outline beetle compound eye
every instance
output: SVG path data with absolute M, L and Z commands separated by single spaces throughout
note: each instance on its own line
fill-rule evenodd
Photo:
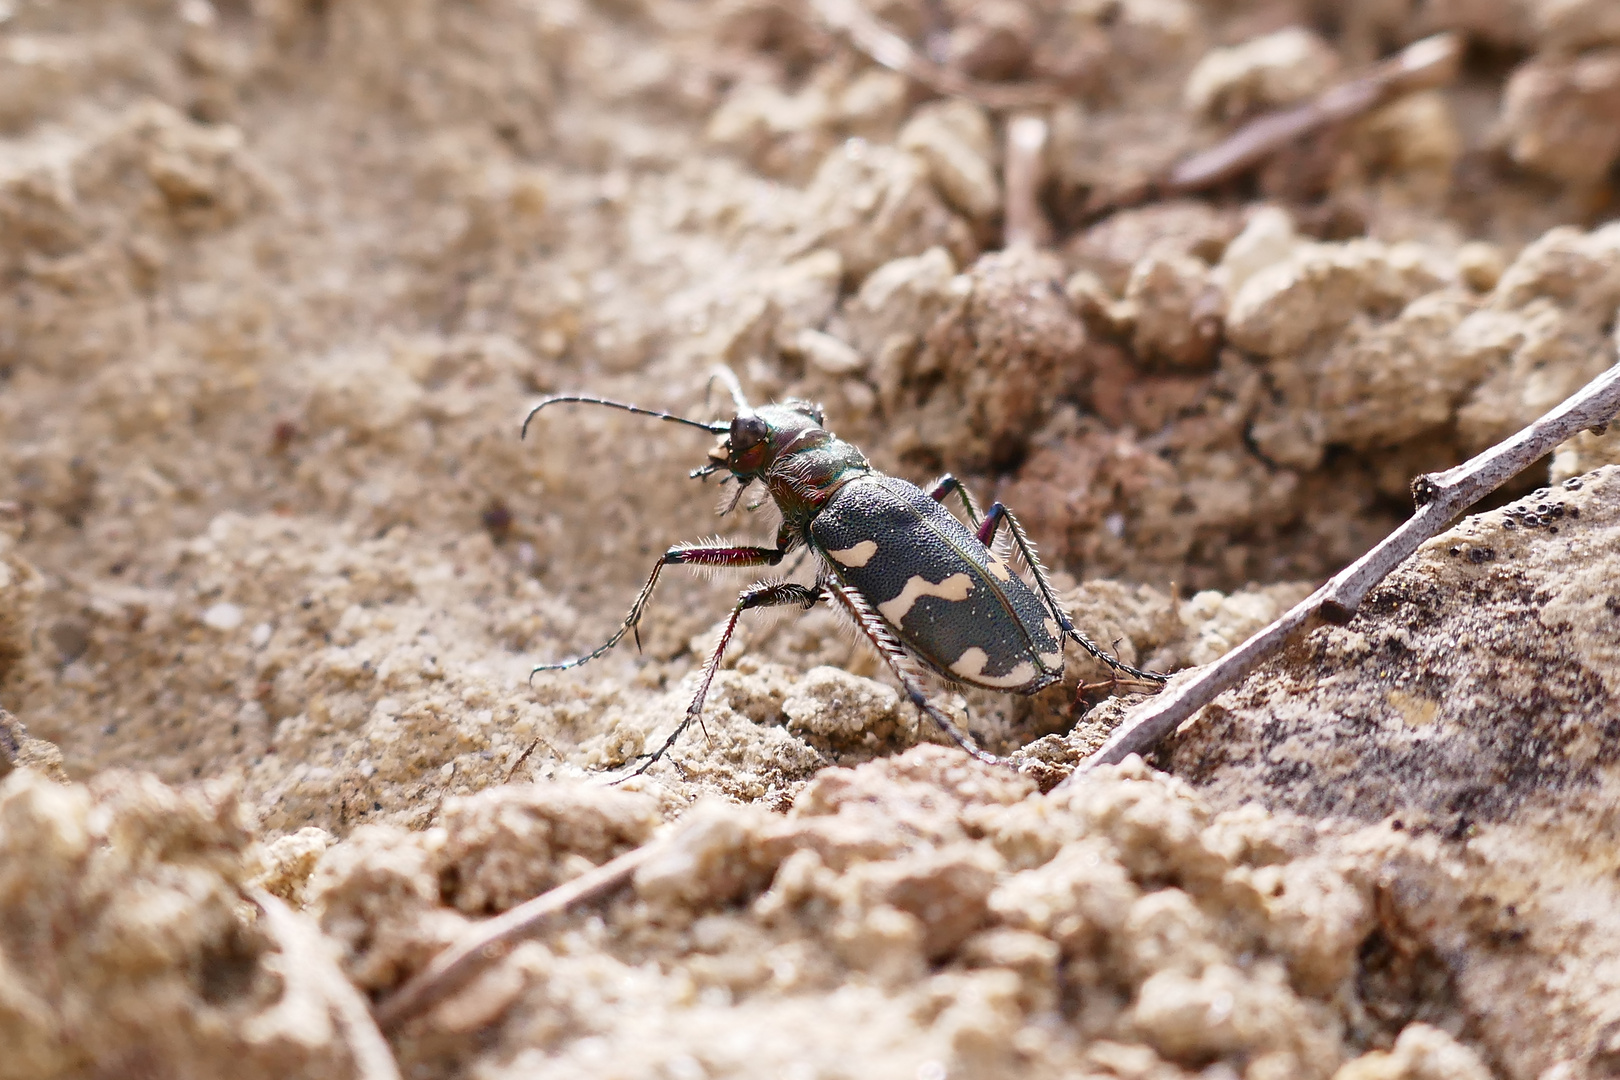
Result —
M 756 415 L 739 415 L 732 421 L 729 443 L 733 453 L 743 453 L 763 442 L 768 433 L 768 424 Z

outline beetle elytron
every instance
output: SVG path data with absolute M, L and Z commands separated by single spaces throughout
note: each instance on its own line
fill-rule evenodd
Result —
M 755 408 L 748 403 L 734 374 L 722 367 L 715 374 L 728 387 L 737 411 L 730 422 L 703 422 L 594 396 L 575 394 L 548 396 L 529 410 L 522 432 L 541 409 L 569 402 L 599 405 L 700 428 L 723 436 L 693 479 L 723 471 L 739 488 L 722 514 L 736 506 L 744 490 L 759 481 L 782 514 L 774 548 L 701 542 L 675 544 L 659 559 L 619 629 L 601 646 L 578 659 L 536 666 L 532 673 L 573 668 L 605 654 L 637 627 L 664 566 L 739 567 L 775 566 L 802 545 L 820 561 L 815 583 L 807 586 L 784 580 L 762 580 L 741 591 L 684 718 L 656 751 L 641 756 L 640 774 L 663 756 L 701 712 L 704 700 L 740 616 L 751 608 L 796 604 L 807 610 L 826 597 L 846 612 L 887 663 L 913 704 L 965 750 L 981 760 L 998 763 L 928 699 L 922 687 L 918 663 L 953 683 L 1030 695 L 1062 678 L 1065 639 L 1071 639 L 1100 661 L 1136 680 L 1161 683 L 1167 676 L 1133 667 L 1108 654 L 1078 630 L 1058 603 L 1032 545 L 1014 515 L 998 501 L 982 516 L 965 486 L 946 473 L 928 491 L 873 469 L 858 449 L 825 429 L 821 406 L 795 399 Z M 1036 584 L 1033 591 L 991 547 L 1003 523 Z M 956 495 L 978 531 L 970 531 L 941 504 Z

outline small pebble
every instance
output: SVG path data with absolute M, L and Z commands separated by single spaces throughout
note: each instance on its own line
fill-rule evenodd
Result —
M 202 619 L 204 624 L 213 629 L 224 631 L 234 630 L 241 625 L 244 619 L 244 613 L 240 607 L 227 601 L 211 605 L 203 614 Z

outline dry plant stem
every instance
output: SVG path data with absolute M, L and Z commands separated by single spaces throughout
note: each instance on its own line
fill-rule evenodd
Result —
M 659 847 L 654 843 L 641 846 L 473 928 L 459 941 L 443 950 L 420 972 L 374 1009 L 377 1026 L 392 1032 L 412 1018 L 423 1013 L 467 983 L 487 965 L 502 958 L 511 944 L 540 930 L 547 921 L 579 905 L 603 899 L 628 883 L 635 870 Z
M 1421 476 L 1412 484 L 1418 511 L 1386 539 L 1277 620 L 1213 663 L 1178 674 L 1159 695 L 1131 709 L 1113 735 L 1059 786 L 1069 785 L 1098 766 L 1118 763 L 1132 753 L 1144 753 L 1295 638 L 1322 622 L 1345 623 L 1369 591 L 1429 539 L 1441 533 L 1459 514 L 1580 431 L 1603 424 L 1620 411 L 1620 366 L 1609 368 L 1566 401 L 1517 434 L 1464 463 L 1445 472 Z
M 504 783 L 511 784 L 518 771 L 540 744 L 541 740 L 537 736 L 519 756 L 507 772 Z
M 1182 194 L 1206 189 L 1239 177 L 1298 139 L 1333 125 L 1361 116 L 1403 95 L 1452 83 L 1457 76 L 1461 49 L 1459 38 L 1444 32 L 1421 40 L 1361 75 L 1334 86 L 1304 104 L 1266 114 L 1245 125 L 1213 147 L 1176 165 L 1160 187 L 1164 194 Z
M 828 27 L 847 36 L 853 45 L 877 63 L 912 79 L 940 95 L 966 97 L 992 109 L 1012 109 L 1054 104 L 1062 98 L 1061 92 L 1055 87 L 1031 84 L 1000 85 L 983 83 L 920 56 L 906 40 L 865 11 L 857 0 L 810 0 L 814 11 Z
M 1004 243 L 1008 248 L 1021 244 L 1038 248 L 1046 245 L 1050 238 L 1050 229 L 1040 206 L 1039 195 L 1043 179 L 1044 154 L 1048 136 L 1048 124 L 1041 116 L 1021 115 L 1009 119 L 1006 129 Z
M 251 889 L 247 894 L 263 913 L 266 930 L 279 946 L 287 964 L 286 977 L 309 979 L 334 1016 L 354 1059 L 357 1076 L 362 1080 L 400 1080 L 400 1074 L 389 1046 L 379 1030 L 364 997 L 342 973 L 321 934 L 305 917 L 294 912 L 280 899 L 260 889 Z

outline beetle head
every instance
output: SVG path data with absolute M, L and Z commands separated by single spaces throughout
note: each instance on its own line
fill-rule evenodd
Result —
M 824 416 L 820 405 L 790 398 L 786 402 L 739 410 L 732 420 L 727 435 L 709 452 L 710 461 L 717 468 L 727 469 L 738 479 L 756 479 L 786 452 L 816 444 L 829 435 L 821 426 Z

